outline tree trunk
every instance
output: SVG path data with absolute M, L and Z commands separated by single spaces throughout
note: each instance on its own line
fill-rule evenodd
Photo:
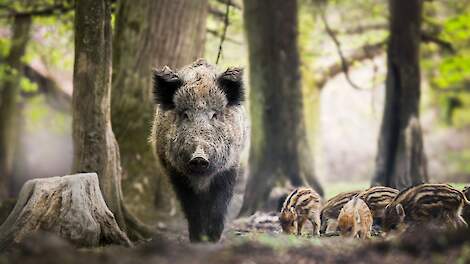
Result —
M 388 58 L 388 66 L 386 84 L 386 93 L 384 113 L 380 133 L 375 175 L 373 181 L 373 185 L 384 185 L 399 189 L 405 188 L 409 186 L 428 181 L 422 134 L 419 120 L 420 78 L 419 53 L 422 10 L 422 0 L 389 0 L 390 16 L 390 35 L 387 54 Z
M 206 28 L 207 0 L 188 1 L 184 0 L 141 0 L 135 1 L 125 0 L 120 3 L 116 20 L 116 26 L 113 51 L 113 79 L 112 100 L 113 127 L 120 147 L 126 184 L 125 193 L 137 193 L 130 196 L 132 203 L 140 205 L 140 211 L 145 211 L 151 206 L 148 202 L 156 201 L 159 208 L 170 209 L 164 205 L 172 204 L 165 198 L 172 197 L 168 192 L 169 186 L 166 177 L 158 176 L 159 167 L 148 142 L 153 113 L 152 78 L 151 72 L 152 68 L 167 65 L 173 68 L 182 66 L 189 63 L 203 55 Z M 136 191 L 135 185 L 141 186 L 140 191 Z
M 94 247 L 105 244 L 118 244 L 130 246 L 131 244 L 125 233 L 121 231 L 113 215 L 103 199 L 99 186 L 98 177 L 94 172 L 89 174 L 82 174 L 29 180 L 23 186 L 14 209 L 0 228 L 0 252 L 12 245 L 21 241 L 40 230 L 54 233 L 78 246 L 87 247 Z
M 110 111 L 111 69 L 111 8 L 109 0 L 78 0 L 75 6 L 75 58 L 73 84 L 74 83 L 72 108 L 73 112 L 73 128 L 74 156 L 73 171 L 78 172 L 96 172 L 99 177 L 100 186 L 107 205 L 113 213 L 121 229 L 126 230 L 122 207 L 121 172 L 118 146 L 111 128 Z
M 10 195 L 9 190 L 10 184 L 10 180 L 12 176 L 15 153 L 18 143 L 20 112 L 18 105 L 18 100 L 21 88 L 20 81 L 22 71 L 21 60 L 25 52 L 26 47 L 30 37 L 30 30 L 32 21 L 30 16 L 16 16 L 13 21 L 11 45 L 10 50 L 5 62 L 5 72 L 2 87 L 0 87 L 0 202 Z
M 275 184 L 289 182 L 293 185 L 297 186 L 309 184 L 322 194 L 322 190 L 314 174 L 312 155 L 307 142 L 303 108 L 299 59 L 297 43 L 297 1 L 287 1 L 277 0 L 268 4 L 261 0 L 244 0 L 244 18 L 249 49 L 250 83 L 250 100 L 252 128 L 251 146 L 249 164 L 250 173 L 241 214 L 250 214 L 261 208 Z

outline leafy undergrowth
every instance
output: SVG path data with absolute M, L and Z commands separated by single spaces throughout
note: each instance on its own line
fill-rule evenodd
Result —
M 369 241 L 362 241 L 337 237 L 316 237 L 306 234 L 300 237 L 281 234 L 276 222 L 274 214 L 259 214 L 253 217 L 237 220 L 229 228 L 221 242 L 216 244 L 190 244 L 185 241 L 181 241 L 182 234 L 167 231 L 155 237 L 151 241 L 140 244 L 133 248 L 125 248 L 113 246 L 95 249 L 77 249 L 57 237 L 47 234 L 39 234 L 25 240 L 0 257 L 0 263 L 85 263 L 89 264 L 100 263 L 168 263 L 174 264 L 185 263 L 394 263 L 470 263 L 470 230 L 465 230 L 444 234 L 435 232 L 431 230 L 422 230 L 411 232 L 399 237 L 383 239 L 375 238 Z

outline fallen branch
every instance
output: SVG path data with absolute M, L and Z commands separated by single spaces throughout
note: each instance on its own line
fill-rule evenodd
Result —
M 343 72 L 344 71 L 343 67 L 343 63 L 346 63 L 348 68 L 354 65 L 355 63 L 371 59 L 382 54 L 385 50 L 385 46 L 386 42 L 382 41 L 374 44 L 368 44 L 364 46 L 359 48 L 355 51 L 351 53 L 349 57 L 344 59 L 344 62 L 342 61 L 334 63 L 327 67 L 319 76 L 316 81 L 316 87 L 320 89 L 323 88 L 324 84 L 330 79 Z
M 326 31 L 334 43 L 339 57 L 340 57 L 341 64 L 341 68 L 343 72 L 348 83 L 355 89 L 359 90 L 363 90 L 363 89 L 354 83 L 350 77 L 349 72 L 349 65 L 343 53 L 341 46 L 341 44 L 337 38 L 334 30 L 331 29 L 326 18 L 325 12 L 323 7 L 320 7 L 320 16 L 323 23 Z
M 209 14 L 213 16 L 219 20 L 223 20 L 221 21 L 225 20 L 225 13 L 222 11 L 210 5 L 209 4 L 208 10 Z
M 377 24 L 360 25 L 356 27 L 353 27 L 347 28 L 343 30 L 338 30 L 333 33 L 337 34 L 342 34 L 349 35 L 362 34 L 370 31 L 379 30 L 388 30 L 388 25 L 384 23 L 375 23 Z
M 105 244 L 116 244 L 128 246 L 132 245 L 126 234 L 120 229 L 112 213 L 107 207 L 100 190 L 98 178 L 95 172 L 58 177 L 46 178 L 29 180 L 23 185 L 15 207 L 6 220 L 0 227 L 0 251 L 3 251 L 13 244 L 18 243 L 27 237 L 39 231 L 51 232 L 65 239 L 78 246 L 85 247 L 93 247 Z
M 26 78 L 27 78 L 32 82 L 37 84 L 38 90 L 34 92 L 27 92 L 29 93 L 22 92 L 22 97 L 31 97 L 35 96 L 39 94 L 45 94 L 48 103 L 53 107 L 58 110 L 63 111 L 70 111 L 71 105 L 72 97 L 63 90 L 55 80 L 49 77 L 44 75 L 37 71 L 29 65 L 23 65 L 23 72 Z
M 456 53 L 456 51 L 452 44 L 452 43 L 442 39 L 435 35 L 425 32 L 421 32 L 421 41 L 427 43 L 433 43 L 435 44 L 444 50 L 448 51 L 449 53 L 454 54 Z
M 66 93 L 54 79 L 50 77 L 43 74 L 27 64 L 21 65 L 22 70 L 22 74 L 33 83 L 37 84 L 39 90 L 31 92 L 27 92 L 21 91 L 21 96 L 27 98 L 36 96 L 40 94 L 45 94 L 48 103 L 54 108 L 61 111 L 70 111 L 71 103 L 72 99 L 71 95 Z M 0 64 L 5 62 L 5 58 L 0 57 Z

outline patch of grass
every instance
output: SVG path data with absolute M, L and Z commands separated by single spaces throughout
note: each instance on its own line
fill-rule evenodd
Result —
M 252 233 L 248 235 L 237 239 L 236 243 L 255 242 L 272 248 L 277 251 L 280 250 L 286 250 L 295 247 L 309 246 L 316 245 L 322 245 L 320 237 L 313 237 L 305 235 L 300 236 L 280 234 L 276 235 L 265 233 Z

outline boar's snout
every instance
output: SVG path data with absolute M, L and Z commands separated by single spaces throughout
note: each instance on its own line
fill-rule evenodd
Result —
M 209 166 L 209 162 L 205 159 L 201 157 L 196 157 L 192 159 L 191 159 L 189 163 L 191 169 L 195 171 L 202 171 L 208 168 Z
M 197 146 L 195 151 L 192 156 L 189 162 L 189 167 L 192 172 L 199 173 L 203 173 L 207 170 L 208 170 L 210 164 L 208 160 L 207 156 L 201 146 Z

